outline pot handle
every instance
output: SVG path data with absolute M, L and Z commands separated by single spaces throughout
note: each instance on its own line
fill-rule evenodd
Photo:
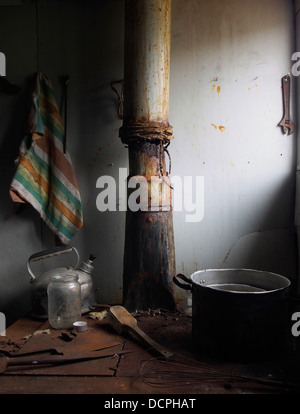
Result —
M 175 276 L 173 276 L 173 282 L 179 287 L 185 290 L 192 290 L 192 281 L 184 275 L 179 273 Z M 184 283 L 186 284 L 181 283 L 178 279 L 180 279 L 187 283 Z
M 65 246 L 60 246 L 49 249 L 44 250 L 40 252 L 34 254 L 30 256 L 27 262 L 27 269 L 30 275 L 31 275 L 31 279 L 30 282 L 32 282 L 36 278 L 30 267 L 30 262 L 38 261 L 44 259 L 51 258 L 58 255 L 70 253 L 73 251 L 76 253 L 77 257 L 77 263 L 75 267 L 75 268 L 79 265 L 80 257 L 79 259 L 79 254 L 76 248 L 69 246 L 71 245 L 67 245 Z

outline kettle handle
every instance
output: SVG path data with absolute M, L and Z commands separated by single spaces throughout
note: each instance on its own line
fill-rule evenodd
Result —
M 31 275 L 31 279 L 30 282 L 32 282 L 36 278 L 30 267 L 30 262 L 38 261 L 44 259 L 51 258 L 58 255 L 70 253 L 73 251 L 76 253 L 77 257 L 77 262 L 75 268 L 78 267 L 80 259 L 77 249 L 69 245 L 65 245 L 67 246 L 60 246 L 49 249 L 44 250 L 40 252 L 34 254 L 30 256 L 27 262 L 27 269 L 30 275 Z

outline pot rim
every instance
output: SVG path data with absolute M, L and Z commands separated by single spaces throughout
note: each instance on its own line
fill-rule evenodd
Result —
M 292 282 L 286 277 L 280 274 L 272 272 L 261 270 L 252 269 L 244 268 L 222 268 L 220 269 L 206 269 L 198 270 L 192 273 L 190 277 L 192 284 L 198 287 L 205 288 L 216 291 L 229 293 L 233 294 L 260 295 L 268 294 L 274 292 L 278 292 L 289 288 Z M 279 280 L 286 283 L 285 285 L 274 289 L 267 289 L 259 291 L 250 291 L 224 290 L 220 290 L 215 288 L 210 285 L 205 285 L 206 280 L 204 278 L 199 281 L 195 282 L 195 276 L 200 274 L 204 275 L 209 272 L 236 272 L 234 273 L 243 272 L 260 274 L 266 274 L 273 277 L 274 276 Z

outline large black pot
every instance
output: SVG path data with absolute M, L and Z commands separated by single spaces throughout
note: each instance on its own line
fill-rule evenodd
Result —
M 290 282 L 286 277 L 269 272 L 246 269 L 214 269 L 198 271 L 192 274 L 190 279 L 180 273 L 172 279 L 176 285 L 184 289 L 192 291 L 192 337 L 195 345 L 199 350 L 207 352 L 212 355 L 232 360 L 260 360 L 272 357 L 283 350 L 287 323 L 288 298 Z M 180 280 L 186 282 L 181 284 Z

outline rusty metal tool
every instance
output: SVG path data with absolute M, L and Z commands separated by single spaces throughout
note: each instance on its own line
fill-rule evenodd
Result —
M 0 349 L 0 357 L 3 355 L 12 358 L 17 358 L 31 356 L 47 353 L 51 355 L 63 355 L 64 353 L 54 348 L 51 348 L 47 349 L 41 349 L 28 352 L 12 353 L 8 351 Z M 111 345 L 91 350 L 90 352 L 98 352 L 102 351 L 121 345 L 121 343 Z
M 119 356 L 130 352 L 132 351 L 119 351 L 117 352 L 103 355 L 93 356 L 69 357 L 55 356 L 39 359 L 17 358 L 11 358 L 4 355 L 0 353 L 0 374 L 5 372 L 10 366 L 31 366 L 29 367 L 44 365 L 54 365 L 86 361 L 117 356 Z
M 63 353 L 53 348 L 48 348 L 50 349 L 44 349 L 32 351 L 24 353 L 15 353 L 15 354 L 5 350 L 0 350 L 0 355 L 3 355 L 12 358 L 18 358 L 27 356 L 31 356 L 44 353 L 49 353 L 52 355 L 63 355 Z
M 292 120 L 291 121 L 290 110 L 290 75 L 288 74 L 282 78 L 282 90 L 283 96 L 284 112 L 283 117 L 279 124 L 277 124 L 283 128 L 283 130 L 284 134 L 291 135 L 295 130 L 295 126 Z

